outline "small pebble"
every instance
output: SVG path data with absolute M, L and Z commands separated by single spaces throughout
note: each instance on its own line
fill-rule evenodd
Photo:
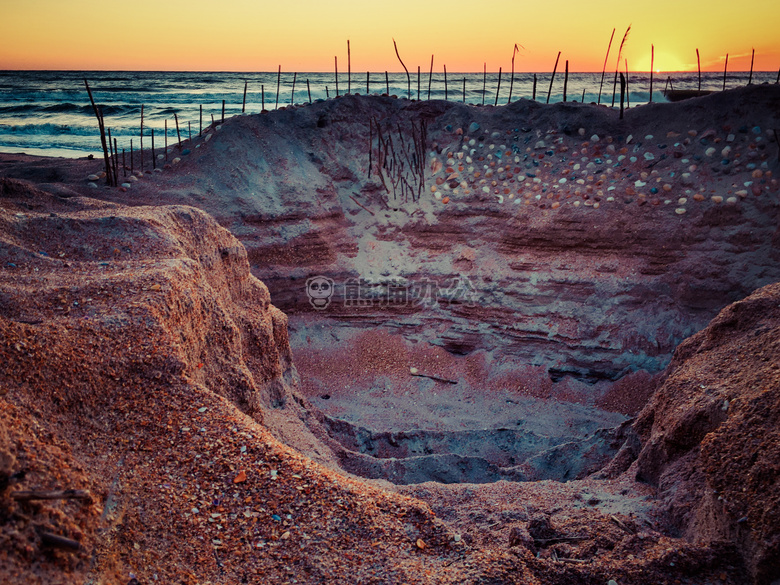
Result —
M 681 215 L 686 213 L 686 209 L 684 208 L 676 208 L 675 211 L 676 214 Z

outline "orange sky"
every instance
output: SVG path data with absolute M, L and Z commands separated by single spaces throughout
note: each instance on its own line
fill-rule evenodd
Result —
M 270 3 L 253 0 L 137 0 L 130 2 L 82 0 L 0 0 L 3 28 L 0 38 L 0 69 L 275 71 L 279 64 L 286 71 L 331 71 L 337 54 L 340 70 L 347 71 L 346 39 L 351 41 L 353 71 L 401 71 L 391 43 L 394 37 L 409 71 L 429 69 L 432 52 L 437 72 L 445 63 L 449 72 L 481 71 L 485 62 L 489 71 L 509 71 L 514 43 L 524 47 L 515 59 L 516 71 L 551 71 L 558 51 L 562 51 L 560 69 L 568 58 L 571 71 L 601 71 L 612 28 L 617 28 L 607 69 L 615 70 L 618 45 L 628 25 L 633 25 L 623 53 L 633 71 L 650 69 L 650 44 L 656 45 L 655 70 L 696 70 L 696 47 L 700 50 L 703 70 L 722 70 L 724 54 L 729 53 L 729 71 L 749 70 L 751 49 L 756 48 L 755 70 L 780 70 L 780 1 L 754 0 L 743 5 L 722 0 L 704 2 L 656 0 L 633 2 L 566 0 L 525 2 L 504 0 L 428 2 L 424 0 L 304 0 Z

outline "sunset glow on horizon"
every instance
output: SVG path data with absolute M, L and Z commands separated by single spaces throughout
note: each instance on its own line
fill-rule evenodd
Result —
M 3 8 L 4 34 L 0 40 L 0 69 L 220 71 L 275 71 L 280 64 L 284 71 L 333 71 L 335 55 L 341 72 L 347 71 L 347 38 L 350 42 L 352 72 L 403 71 L 393 49 L 393 38 L 409 71 L 428 71 L 433 53 L 435 71 L 468 72 L 510 70 L 514 44 L 521 47 L 515 59 L 515 72 L 550 72 L 560 51 L 559 71 L 568 59 L 571 72 L 601 71 L 613 27 L 615 31 L 606 71 L 615 71 L 619 47 L 627 26 L 632 26 L 621 57 L 620 70 L 643 71 L 650 70 L 651 45 L 655 45 L 655 71 L 696 71 L 696 48 L 700 50 L 702 71 L 722 71 L 727 52 L 729 71 L 749 71 L 752 49 L 756 49 L 754 71 L 777 71 L 780 67 L 780 4 L 775 0 L 758 0 L 741 10 L 722 0 L 701 3 L 661 1 L 642 3 L 558 1 L 552 11 L 549 4 L 500 1 L 434 3 L 399 0 L 392 4 L 339 0 L 326 3 L 304 0 L 295 3 L 262 5 L 249 0 L 227 0 L 217 3 L 201 0 L 94 4 L 85 0 L 8 0 Z

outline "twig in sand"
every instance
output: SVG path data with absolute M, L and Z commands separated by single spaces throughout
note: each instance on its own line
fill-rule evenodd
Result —
M 80 544 L 78 541 L 48 532 L 40 532 L 39 535 L 41 539 L 41 544 L 46 547 L 62 549 L 63 550 L 76 551 L 80 550 Z
M 351 41 L 347 40 L 348 58 L 348 86 L 347 95 L 351 93 L 351 57 L 350 42 Z
M 514 69 L 515 59 L 516 54 L 519 50 L 517 44 L 514 45 L 513 53 L 511 61 L 511 70 L 510 87 L 508 99 L 507 104 L 511 102 L 512 93 L 513 89 L 514 73 Z
M 568 78 L 569 68 L 569 62 L 567 59 L 565 62 L 565 74 L 564 78 L 563 95 L 562 101 L 566 103 L 567 93 Z
M 754 62 L 755 50 L 754 48 L 752 49 L 751 64 L 748 85 L 751 85 L 752 83 L 753 70 Z
M 637 532 L 631 528 L 614 515 L 610 516 L 611 521 L 621 528 L 622 529 L 629 533 L 634 534 Z
M 306 81 L 307 85 L 307 89 L 309 101 L 309 104 L 313 103 L 312 102 L 312 100 L 310 86 L 309 80 L 308 77 Z
M 356 199 L 352 195 L 348 196 L 360 207 L 368 212 L 373 216 L 376 215 L 372 211 L 363 205 Z
M 242 109 L 242 113 L 245 113 L 246 99 L 246 98 L 248 83 L 249 82 L 245 81 L 245 85 L 243 93 Z
M 155 151 L 154 134 L 154 130 L 152 127 L 151 132 L 151 153 L 153 166 L 153 170 L 156 169 L 156 160 Z
M 390 94 L 389 81 L 389 75 L 387 69 L 385 73 L 386 83 L 386 93 L 389 97 Z
M 605 76 L 605 72 L 608 59 L 611 47 L 616 29 L 614 27 L 612 33 L 609 43 L 608 48 L 606 55 L 604 63 L 602 73 L 598 96 L 597 105 L 600 104 L 600 100 L 602 93 L 603 84 Z
M 499 69 L 496 96 L 494 106 L 497 106 L 499 97 L 501 80 L 502 70 L 501 66 Z
M 276 102 L 275 109 L 278 109 L 279 97 L 280 89 L 281 69 L 281 65 L 279 65 L 278 68 L 277 83 Z M 224 118 L 223 121 L 224 123 Z
M 654 66 L 654 45 L 651 44 L 651 56 L 650 79 L 649 100 L 650 104 L 653 100 L 653 78 L 654 70 L 653 72 Z
M 144 104 L 142 104 L 141 107 L 140 133 L 140 171 L 143 172 L 144 168 L 144 164 L 143 141 L 143 133 L 144 111 Z
M 726 86 L 727 73 L 728 59 L 729 56 L 727 52 L 725 59 L 724 69 L 723 84 L 723 89 L 725 92 Z
M 441 377 L 434 375 L 429 375 L 417 372 L 418 373 L 410 373 L 410 375 L 417 377 L 421 377 L 431 379 L 439 382 L 451 384 L 457 384 L 457 381 Z
M 532 96 L 532 100 L 535 100 L 536 98 L 537 79 L 537 75 L 535 74 L 534 73 L 533 79 Z
M 222 101 L 221 120 L 221 124 L 224 124 L 225 118 L 225 111 L 226 101 L 224 98 Z
M 178 142 L 178 146 L 180 150 L 182 149 L 180 132 L 178 120 L 177 113 L 174 113 L 176 129 Z
M 430 70 L 429 75 L 428 94 L 428 98 L 426 99 L 430 100 L 431 92 L 432 76 L 434 60 L 434 54 L 432 54 Z
M 448 87 L 447 74 L 446 65 L 445 63 L 443 67 L 444 71 L 444 79 L 445 97 L 445 101 L 449 100 L 448 99 Z
M 549 104 L 554 78 L 556 73 L 557 67 L 561 53 L 559 50 L 556 60 L 552 74 L 548 91 L 547 101 L 545 102 Z
M 295 72 L 292 87 L 290 105 L 294 105 L 294 96 L 295 88 L 297 77 L 297 72 Z
M 337 56 L 334 56 L 334 64 L 335 78 L 336 94 L 337 98 L 339 96 L 338 79 L 338 71 L 337 60 Z
M 696 48 L 697 61 L 698 73 L 698 95 L 701 95 L 701 67 L 699 50 L 700 49 Z
M 482 101 L 482 105 L 484 106 L 486 91 L 486 63 L 487 62 L 483 63 L 483 84 Z
M 399 61 L 403 67 L 406 73 L 407 78 L 408 90 L 408 96 L 411 100 L 411 85 L 410 76 L 407 68 L 401 58 L 397 46 L 396 42 L 393 38 L 393 42 L 396 55 Z
M 91 503 L 93 500 L 91 494 L 85 490 L 68 489 L 66 490 L 56 490 L 52 491 L 44 490 L 29 490 L 19 491 L 11 493 L 11 498 L 17 501 L 50 500 L 75 499 L 84 501 L 86 503 Z
M 110 173 L 111 175 L 108 153 L 105 134 L 105 130 L 102 118 L 94 101 L 92 93 L 86 78 L 84 81 L 92 107 L 98 122 L 102 148 L 104 152 L 104 158 L 106 169 L 107 181 L 110 185 Z
M 616 68 L 615 77 L 613 85 L 613 89 L 612 106 L 614 107 L 615 103 L 616 91 L 618 78 L 619 66 L 620 61 L 622 56 L 622 51 L 631 29 L 631 25 L 629 25 L 625 33 L 620 45 L 616 64 Z

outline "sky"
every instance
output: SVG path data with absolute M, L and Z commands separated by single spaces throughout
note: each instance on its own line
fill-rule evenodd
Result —
M 248 71 L 332 71 L 337 57 L 340 71 L 347 71 L 347 44 L 350 40 L 352 71 L 403 71 L 393 49 L 393 38 L 409 72 L 428 71 L 434 54 L 434 71 L 469 72 L 510 70 L 516 44 L 515 72 L 550 72 L 560 51 L 559 71 L 568 59 L 570 72 L 602 71 L 612 30 L 616 29 L 606 69 L 615 71 L 620 43 L 627 28 L 631 27 L 621 55 L 620 68 L 648 72 L 651 64 L 651 45 L 655 46 L 655 71 L 696 71 L 698 47 L 703 71 L 722 71 L 727 52 L 729 71 L 747 71 L 755 48 L 755 71 L 780 70 L 780 3 L 776 0 L 754 0 L 741 6 L 731 0 L 584 1 L 452 0 L 304 0 L 268 2 L 257 0 L 136 0 L 132 2 L 81 0 L 0 0 L 3 30 L 0 40 L 0 69 Z

